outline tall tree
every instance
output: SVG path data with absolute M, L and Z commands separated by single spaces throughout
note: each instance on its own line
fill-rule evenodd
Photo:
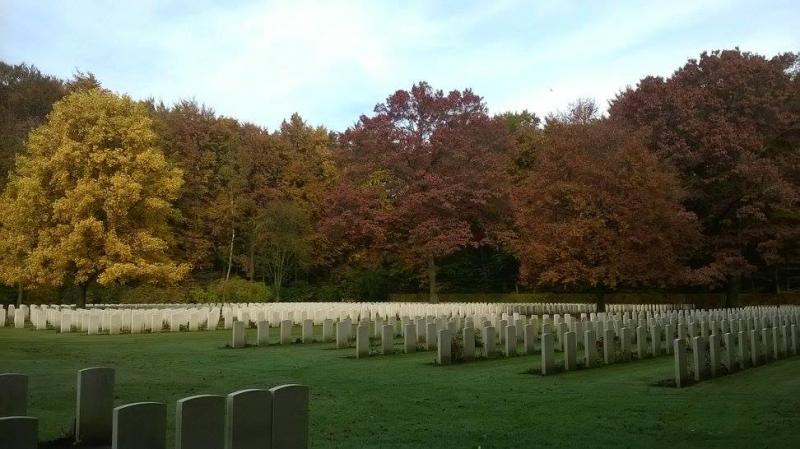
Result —
M 332 190 L 323 224 L 329 236 L 345 236 L 357 240 L 367 239 L 370 245 L 425 273 L 431 301 L 437 301 L 437 260 L 467 246 L 476 246 L 493 242 L 497 225 L 507 213 L 507 204 L 503 189 L 508 145 L 503 124 L 489 117 L 482 99 L 469 90 L 443 93 L 423 82 L 413 86 L 410 91 L 397 91 L 376 108 L 373 117 L 362 116 L 357 124 L 342 135 L 344 172 L 341 177 L 342 185 Z
M 788 53 L 769 58 L 735 49 L 702 54 L 699 59 L 690 61 L 668 78 L 645 77 L 637 86 L 619 94 L 610 107 L 610 116 L 649 131 L 648 148 L 660 158 L 677 167 L 681 181 L 688 193 L 684 204 L 700 218 L 704 237 L 703 251 L 695 262 L 697 268 L 695 282 L 713 287 L 728 286 L 728 304 L 734 303 L 743 277 L 760 267 L 775 266 L 797 238 L 800 225 L 800 176 L 800 83 L 796 69 L 799 56 Z
M 79 90 L 56 103 L 46 123 L 31 132 L 24 153 L 18 157 L 14 173 L 4 195 L 8 208 L 1 213 L 10 216 L 3 224 L 13 224 L 9 229 L 19 229 L 27 223 L 37 226 L 35 244 L 24 262 L 38 284 L 60 285 L 70 279 L 80 290 L 79 306 L 85 306 L 87 287 L 95 281 L 103 285 L 129 281 L 173 283 L 183 278 L 191 267 L 171 259 L 172 234 L 167 219 L 174 211 L 172 203 L 178 196 L 182 182 L 182 171 L 169 163 L 156 145 L 156 138 L 146 108 L 125 96 L 121 97 L 99 89 Z M 35 198 L 30 207 L 20 208 L 13 206 Z
M 24 150 L 24 141 L 30 131 L 43 122 L 50 111 L 53 103 L 63 97 L 67 92 L 63 82 L 55 77 L 42 74 L 36 67 L 26 64 L 10 65 L 0 61 L 0 186 L 4 185 L 8 174 L 13 168 L 15 156 Z
M 568 122 L 550 121 L 545 131 L 545 140 L 530 171 L 517 183 L 514 194 L 514 215 L 518 237 L 512 243 L 520 260 L 521 280 L 530 286 L 587 289 L 596 291 L 598 310 L 605 310 L 605 292 L 624 286 L 663 286 L 680 280 L 686 274 L 685 263 L 697 235 L 695 217 L 681 206 L 682 191 L 676 178 L 646 149 L 642 137 L 605 120 L 587 120 L 581 119 Z

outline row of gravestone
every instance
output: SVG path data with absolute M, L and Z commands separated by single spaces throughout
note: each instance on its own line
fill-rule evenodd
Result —
M 691 381 L 698 382 L 721 375 L 726 371 L 729 373 L 788 357 L 800 354 L 800 337 L 797 324 L 766 327 L 760 330 L 740 331 L 736 333 L 712 334 L 707 337 L 697 336 L 690 339 L 680 338 L 674 340 L 675 383 L 677 387 L 684 387 Z M 691 348 L 691 370 L 688 354 Z
M 214 395 L 198 395 L 177 400 L 175 427 L 175 449 L 305 449 L 309 447 L 308 429 L 309 423 L 309 392 L 307 386 L 291 384 L 268 389 L 250 389 L 237 391 L 226 396 Z M 74 433 L 76 446 L 110 446 L 115 449 L 166 449 L 166 404 L 157 402 L 138 402 L 113 408 L 115 371 L 110 368 L 89 368 L 78 371 L 76 415 Z M 22 374 L 0 374 L 0 449 L 32 449 L 38 446 L 38 418 L 27 416 L 28 377 Z

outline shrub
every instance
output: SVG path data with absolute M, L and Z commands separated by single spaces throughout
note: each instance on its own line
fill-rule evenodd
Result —
M 228 280 L 220 279 L 215 281 L 208 285 L 205 295 L 196 293 L 199 302 L 267 302 L 272 301 L 273 297 L 270 288 L 263 283 L 245 280 L 237 277 L 232 277 Z

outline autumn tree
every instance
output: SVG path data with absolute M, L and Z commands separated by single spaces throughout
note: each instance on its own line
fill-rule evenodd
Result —
M 24 150 L 24 141 L 30 131 L 43 122 L 50 111 L 54 102 L 62 98 L 67 92 L 63 81 L 51 76 L 43 74 L 35 67 L 28 64 L 10 65 L 0 61 L 0 186 L 4 185 L 8 174 L 13 169 L 15 156 Z
M 426 82 L 412 86 L 410 91 L 399 90 L 375 108 L 373 117 L 362 116 L 356 125 L 346 131 L 341 139 L 343 166 L 340 185 L 332 189 L 322 225 L 330 239 L 346 238 L 388 255 L 426 274 L 431 301 L 437 301 L 437 260 L 461 248 L 493 243 L 496 229 L 507 211 L 506 197 L 503 193 L 507 143 L 502 123 L 489 117 L 482 99 L 469 90 L 445 93 L 432 89 Z
M 274 201 L 265 205 L 260 209 L 261 215 L 256 219 L 255 234 L 257 238 L 257 258 L 263 265 L 265 270 L 269 275 L 276 300 L 281 300 L 281 291 L 287 272 L 296 267 L 304 267 L 310 264 L 313 246 L 313 229 L 308 212 L 292 201 Z
M 172 260 L 170 249 L 173 239 L 167 218 L 174 213 L 172 203 L 178 196 L 182 183 L 182 171 L 169 163 L 156 145 L 156 138 L 146 108 L 125 96 L 120 96 L 98 89 L 81 89 L 56 103 L 46 122 L 29 135 L 25 152 L 17 158 L 16 167 L 3 197 L 4 232 L 36 226 L 35 241 L 30 242 L 31 250 L 22 260 L 37 284 L 61 285 L 67 279 L 80 288 L 79 307 L 85 306 L 87 287 L 95 282 L 105 285 L 130 281 L 172 283 L 184 278 L 190 267 Z M 27 242 L 29 234 L 18 238 Z
M 695 261 L 695 283 L 712 287 L 728 286 L 728 304 L 734 304 L 742 279 L 760 267 L 775 267 L 785 259 L 800 236 L 800 175 L 800 83 L 797 72 L 798 55 L 786 53 L 769 58 L 735 49 L 702 54 L 699 59 L 690 61 L 667 78 L 644 77 L 637 86 L 620 93 L 610 106 L 611 117 L 648 130 L 647 148 L 660 158 L 676 167 L 683 185 L 688 194 L 684 201 L 687 208 L 699 217 L 704 238 L 702 249 Z
M 545 140 L 529 172 L 516 183 L 514 194 L 514 216 L 518 237 L 511 242 L 520 260 L 520 274 L 523 282 L 534 287 L 589 289 L 597 293 L 598 310 L 605 310 L 605 292 L 622 287 L 665 286 L 680 281 L 687 271 L 684 264 L 696 239 L 695 218 L 681 206 L 683 193 L 675 176 L 647 151 L 641 136 L 608 121 L 583 117 L 565 122 L 551 117 L 545 131 Z

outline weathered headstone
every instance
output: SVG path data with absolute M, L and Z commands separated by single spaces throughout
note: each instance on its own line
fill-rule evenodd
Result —
M 257 322 L 257 346 L 267 346 L 269 343 L 269 321 L 262 320 Z
M 517 356 L 517 335 L 515 326 L 510 325 L 505 327 L 505 340 L 504 338 L 505 346 L 505 356 L 508 357 Z
M 303 321 L 302 332 L 302 339 L 303 343 L 313 343 L 314 341 L 313 333 L 314 329 L 314 323 L 312 319 L 307 319 Z
M 272 395 L 269 390 L 253 389 L 236 391 L 228 395 L 226 399 L 226 416 L 225 449 L 272 449 Z
M 584 350 L 585 366 L 588 368 L 592 367 L 595 363 L 596 353 L 596 340 L 594 330 L 590 328 L 584 332 Z
M 734 338 L 732 333 L 728 332 L 728 333 L 723 334 L 722 344 L 724 345 L 723 355 L 724 361 L 725 366 L 728 372 L 732 372 L 736 370 L 736 360 L 734 344 Z M 727 321 L 723 321 L 724 324 Z
M 166 404 L 154 402 L 140 402 L 125 405 L 113 409 L 112 449 L 166 449 Z
M 660 357 L 662 348 L 661 338 L 661 334 L 662 334 L 660 325 L 655 325 L 651 326 L 651 352 L 654 357 Z
M 306 449 L 310 446 L 308 436 L 309 430 L 309 388 L 303 385 L 290 384 L 276 387 L 269 390 L 272 396 L 272 436 L 271 447 L 275 449 Z M 393 328 L 388 323 L 385 327 Z
M 616 362 L 615 334 L 613 329 L 609 328 L 604 331 L 603 345 L 604 355 L 604 364 L 612 364 Z
M 437 327 L 435 323 L 430 322 L 426 324 L 425 341 L 425 345 L 427 350 L 433 350 L 437 348 Z
M 527 355 L 531 355 L 535 353 L 535 348 L 536 332 L 533 324 L 525 324 L 524 329 L 523 336 L 524 352 Z
M 357 326 L 356 345 L 356 357 L 360 358 L 369 357 L 369 326 L 365 324 L 361 324 Z
M 417 340 L 417 325 L 413 323 L 405 324 L 404 341 L 404 353 L 412 353 L 416 352 Z
M 760 333 L 754 329 L 750 331 L 750 344 L 751 362 L 752 366 L 758 366 L 761 362 L 761 344 Z
M 280 344 L 284 345 L 285 344 L 290 344 L 293 342 L 291 337 L 293 324 L 291 320 L 283 320 L 280 324 Z
M 463 359 L 466 361 L 472 361 L 475 357 L 475 329 L 471 326 L 466 326 L 463 330 Z
M 0 417 L 0 448 L 7 449 L 38 449 L 38 419 L 34 417 L 22 416 L 11 416 L 9 417 Z
M 492 326 L 485 326 L 482 330 L 482 342 L 484 350 L 484 355 L 487 359 L 493 357 L 496 353 L 496 339 L 495 328 Z
M 564 366 L 565 370 L 575 370 L 577 367 L 577 340 L 575 332 L 564 332 Z
M 323 322 L 322 332 L 323 334 L 323 342 L 329 342 L 334 340 L 334 321 L 331 319 L 325 319 Z
M 798 355 L 800 352 L 800 346 L 799 348 L 800 341 L 798 341 L 798 330 L 796 324 L 792 324 L 790 329 L 791 339 L 791 349 L 792 355 Z
M 349 337 L 349 333 L 347 328 L 349 325 L 347 321 L 337 321 L 336 324 L 336 348 L 339 349 L 347 348 L 349 345 L 348 339 Z
M 233 322 L 232 331 L 232 348 L 244 348 L 246 345 L 246 340 L 245 327 L 244 322 L 240 321 Z
M 94 367 L 78 371 L 77 383 L 76 420 L 75 437 L 77 441 L 85 445 L 99 445 L 111 443 L 115 376 L 114 368 Z
M 705 339 L 701 336 L 697 336 L 692 339 L 692 343 L 694 374 L 695 381 L 700 381 L 705 379 L 708 377 L 707 372 Z
M 0 374 L 0 417 L 19 416 L 23 416 L 27 415 L 28 381 L 28 376 L 23 374 L 13 373 L 8 373 L 4 374 Z
M 225 397 L 216 395 L 198 395 L 177 400 L 175 428 L 175 449 L 223 449 L 225 441 Z
M 684 338 L 679 338 L 674 340 L 673 345 L 674 351 L 675 377 L 676 386 L 679 388 L 684 386 L 688 380 L 688 372 L 687 353 Z
M 387 324 L 382 327 L 381 337 L 382 347 L 382 353 L 385 355 L 394 353 L 394 344 L 393 340 L 394 336 L 394 330 L 392 325 Z
M 541 357 L 541 371 L 543 375 L 553 374 L 555 365 L 554 352 L 554 338 L 552 334 L 548 333 L 543 333 L 541 337 L 542 338 Z
M 710 371 L 711 377 L 717 377 L 719 374 L 721 362 L 721 356 L 720 339 L 718 334 L 712 334 L 708 337 L 709 345 L 709 353 Z
M 451 364 L 452 360 L 451 350 L 452 340 L 452 336 L 447 328 L 442 330 L 438 331 L 437 348 L 437 363 L 441 365 Z
M 738 343 L 737 347 L 738 351 L 739 367 L 741 369 L 746 369 L 750 361 L 750 356 L 749 347 L 748 343 L 749 339 L 745 331 L 741 330 L 737 334 Z
M 623 361 L 630 361 L 631 357 L 630 338 L 630 328 L 625 327 L 621 327 L 619 331 L 620 341 L 620 350 Z

